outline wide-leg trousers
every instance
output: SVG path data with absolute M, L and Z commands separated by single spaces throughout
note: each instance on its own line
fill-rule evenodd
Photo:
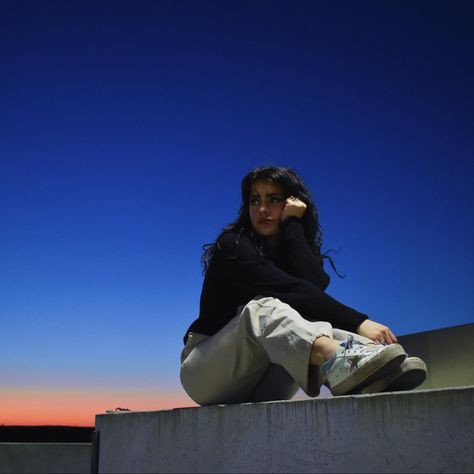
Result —
M 300 388 L 311 398 L 319 394 L 323 379 L 321 369 L 309 364 L 313 342 L 319 337 L 324 336 L 337 340 L 344 340 L 351 334 L 362 343 L 372 343 L 367 338 L 332 327 L 330 323 L 322 321 L 312 322 L 305 319 L 289 305 L 282 302 L 276 298 L 257 296 L 247 304 L 239 308 L 236 316 L 219 331 L 211 336 L 190 332 L 186 345 L 181 354 L 181 382 L 189 397 L 201 405 L 227 404 L 291 399 Z

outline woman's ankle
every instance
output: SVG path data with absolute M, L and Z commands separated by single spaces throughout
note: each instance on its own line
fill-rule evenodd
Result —
M 327 336 L 319 336 L 314 342 L 312 346 L 310 358 L 310 364 L 316 366 L 320 367 L 335 354 L 336 351 L 340 344 Z

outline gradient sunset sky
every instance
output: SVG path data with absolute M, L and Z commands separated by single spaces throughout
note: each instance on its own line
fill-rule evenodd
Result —
M 120 406 L 135 410 L 155 410 L 194 405 L 179 385 L 179 360 L 183 334 L 197 314 L 202 281 L 201 246 L 214 240 L 222 227 L 234 219 L 240 204 L 240 178 L 256 165 L 273 164 L 292 167 L 301 174 L 317 202 L 324 233 L 323 250 L 342 249 L 333 256 L 342 280 L 327 266 L 331 281 L 328 293 L 402 335 L 473 322 L 474 112 L 474 2 L 470 1 L 168 1 L 43 1 L 1 0 L 0 5 L 0 95 L 1 99 L 0 182 L 0 315 L 2 326 L 0 353 L 0 424 L 66 424 L 94 426 L 94 415 Z

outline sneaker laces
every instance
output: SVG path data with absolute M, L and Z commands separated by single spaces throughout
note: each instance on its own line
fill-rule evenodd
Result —
M 349 334 L 347 338 L 340 343 L 340 346 L 344 347 L 345 350 L 350 349 L 351 349 L 355 342 L 357 342 L 352 334 Z
M 336 356 L 340 353 L 343 358 L 356 357 L 355 364 L 359 360 L 360 356 L 366 355 L 368 353 L 373 351 L 363 343 L 354 338 L 353 334 L 349 334 L 347 338 L 340 343 L 340 346 L 343 348 L 342 355 L 340 350 L 337 350 L 330 359 L 323 364 L 323 370 L 324 374 L 327 374 L 336 360 Z M 354 345 L 360 346 L 362 347 L 361 354 L 356 356 L 347 354 L 349 350 L 354 348 Z
M 347 351 L 354 348 L 354 345 L 360 346 L 363 348 L 363 352 L 370 352 L 371 350 L 367 346 L 367 345 L 361 342 L 354 338 L 353 334 L 349 334 L 347 338 L 340 343 L 340 346 L 344 348 L 343 355 L 345 356 L 346 351 Z

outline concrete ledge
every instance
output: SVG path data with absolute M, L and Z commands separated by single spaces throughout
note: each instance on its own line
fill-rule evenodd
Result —
M 89 473 L 91 466 L 91 443 L 0 443 L 0 473 L 62 473 L 66 474 L 71 473 Z
M 153 412 L 133 412 L 96 416 L 96 428 L 100 433 L 99 472 L 375 472 L 474 472 L 474 466 L 474 402 L 474 386 L 458 388 L 337 397 L 324 399 L 206 407 Z

